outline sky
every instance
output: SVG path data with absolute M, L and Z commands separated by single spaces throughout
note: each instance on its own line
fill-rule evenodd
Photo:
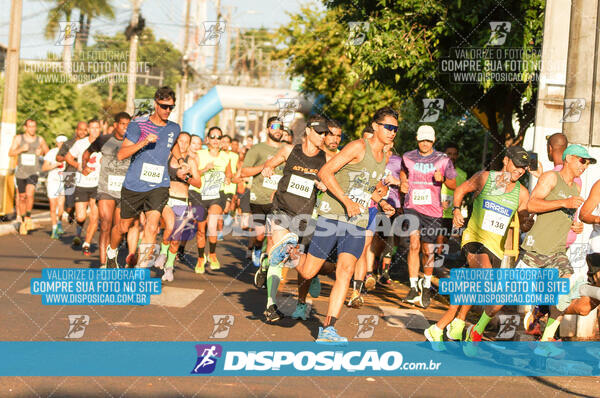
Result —
M 259 0 L 255 1 L 243 0 L 221 0 L 222 13 L 226 12 L 228 6 L 232 6 L 232 26 L 243 28 L 257 28 L 263 26 L 270 29 L 274 29 L 290 20 L 287 12 L 295 13 L 300 10 L 301 5 L 310 3 L 317 7 L 323 8 L 313 0 Z M 21 45 L 21 59 L 44 59 L 48 52 L 60 53 L 62 48 L 55 46 L 56 39 L 49 40 L 44 38 L 44 29 L 46 24 L 47 12 L 56 1 L 23 0 L 23 15 Z M 185 10 L 185 0 L 143 0 L 141 12 L 146 20 L 146 25 L 152 28 L 157 37 L 166 39 L 172 42 L 181 50 L 183 39 L 183 29 Z M 115 14 L 115 20 L 101 18 L 92 20 L 91 37 L 96 33 L 111 35 L 125 29 L 131 16 L 131 3 L 126 0 L 111 0 Z M 11 0 L 0 0 L 0 8 L 8 11 L 0 17 L 0 43 L 6 47 L 8 40 Z M 214 21 L 216 17 L 215 5 L 217 1 L 207 0 L 208 20 Z M 72 18 L 77 20 L 79 15 L 76 11 Z M 199 0 L 192 0 L 192 9 L 195 3 Z

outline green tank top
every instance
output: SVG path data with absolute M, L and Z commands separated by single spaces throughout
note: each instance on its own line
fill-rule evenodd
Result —
M 371 201 L 371 196 L 377 184 L 383 177 L 386 164 L 386 159 L 384 155 L 381 162 L 377 162 L 373 155 L 369 142 L 365 138 L 365 154 L 362 160 L 356 164 L 349 163 L 342 167 L 335 175 L 336 180 L 337 180 L 346 196 L 363 207 L 365 210 L 361 215 L 350 218 L 347 217 L 344 205 L 335 197 L 327 191 L 323 194 L 319 208 L 318 214 L 323 217 L 335 219 L 365 228 L 367 227 L 369 216 L 368 208 Z
M 532 228 L 528 233 L 522 245 L 522 249 L 549 256 L 558 253 L 565 253 L 567 236 L 572 224 L 577 209 L 560 208 L 556 210 L 544 213 L 538 214 L 535 222 Z M 570 187 L 557 172 L 553 172 L 557 175 L 557 183 L 544 200 L 556 200 L 565 199 L 572 196 L 579 196 L 578 186 L 574 181 Z
M 494 171 L 490 171 L 483 189 L 479 195 L 475 198 L 473 205 L 473 211 L 467 227 L 463 233 L 462 246 L 472 242 L 481 243 L 489 250 L 501 260 L 504 256 L 504 249 L 507 231 L 512 219 L 516 213 L 519 207 L 520 185 L 519 181 L 510 192 L 504 192 L 504 188 L 499 189 L 496 183 L 497 177 L 503 174 L 502 172 Z

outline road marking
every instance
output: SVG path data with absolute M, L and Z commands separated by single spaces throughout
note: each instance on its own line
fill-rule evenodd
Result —
M 421 311 L 414 309 L 402 309 L 395 307 L 383 306 L 379 306 L 383 313 L 383 318 L 386 322 L 388 326 L 412 329 L 419 329 L 424 330 L 431 326 Z
M 204 290 L 200 289 L 179 288 L 173 287 L 164 287 L 163 285 L 161 295 L 151 295 L 151 305 L 160 305 L 170 307 L 183 308 L 188 305 L 204 292 Z

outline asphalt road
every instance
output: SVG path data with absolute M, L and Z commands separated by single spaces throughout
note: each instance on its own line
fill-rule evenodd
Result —
M 89 258 L 70 247 L 73 232 L 68 229 L 62 242 L 49 240 L 49 229 L 47 225 L 25 237 L 14 235 L 0 237 L 0 340 L 5 341 L 65 341 L 69 328 L 68 314 L 88 315 L 90 320 L 80 341 L 207 341 L 213 332 L 213 315 L 229 315 L 234 317 L 234 323 L 224 341 L 311 341 L 316 335 L 327 308 L 327 299 L 332 283 L 331 278 L 323 277 L 323 296 L 312 300 L 313 316 L 307 321 L 284 320 L 279 326 L 267 325 L 261 320 L 267 291 L 254 288 L 252 284 L 254 268 L 245 266 L 245 239 L 228 237 L 218 245 L 217 252 L 222 264 L 221 270 L 197 276 L 190 266 L 177 263 L 174 282 L 163 285 L 163 294 L 147 306 L 43 306 L 40 297 L 29 295 L 30 278 L 41 277 L 41 269 L 49 267 L 98 267 L 97 248 Z M 599 378 L 571 377 L 535 378 L 529 377 L 369 377 L 358 375 L 351 377 L 117 377 L 0 377 L 0 397 L 50 396 L 54 397 L 121 396 L 165 397 L 178 396 L 263 396 L 284 397 L 307 396 L 443 397 L 569 396 L 592 397 L 600 396 Z M 438 319 L 446 306 L 436 300 L 428 310 L 420 310 L 399 302 L 408 290 L 404 285 L 395 283 L 390 289 L 379 288 L 367 298 L 362 309 L 345 309 L 336 325 L 340 334 L 357 341 L 358 315 L 375 315 L 380 317 L 370 341 L 423 341 L 422 331 L 430 322 Z M 295 308 L 295 271 L 290 271 L 280 290 L 278 299 L 283 312 L 290 314 Z M 188 259 L 195 262 L 190 243 Z M 162 366 L 158 357 L 156 367 Z

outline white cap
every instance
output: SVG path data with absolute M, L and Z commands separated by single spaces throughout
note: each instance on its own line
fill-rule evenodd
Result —
M 431 141 L 435 141 L 435 132 L 432 126 L 427 125 L 423 125 L 418 128 L 417 133 L 417 138 L 416 136 L 417 141 L 422 141 L 426 140 Z
M 69 139 L 64 135 L 61 135 L 57 136 L 55 140 L 57 143 L 61 142 L 65 142 Z

